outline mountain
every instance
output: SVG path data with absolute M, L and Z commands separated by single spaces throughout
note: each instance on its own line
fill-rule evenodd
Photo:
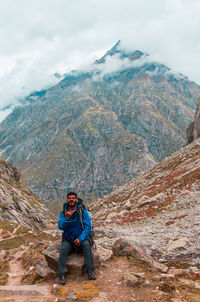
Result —
M 192 122 L 197 99 L 200 94 L 200 87 L 180 74 L 175 75 L 168 67 L 151 60 L 150 56 L 138 50 L 130 52 L 123 50 L 119 42 L 99 60 L 84 70 L 71 72 L 54 87 L 40 92 L 34 92 L 0 124 L 0 152 L 3 157 L 19 169 L 31 190 L 38 195 L 40 199 L 53 205 L 64 199 L 67 192 L 73 190 L 78 191 L 81 197 L 90 200 L 103 196 L 129 181 L 164 158 L 168 156 L 185 144 L 185 132 L 188 125 Z
M 38 229 L 43 229 L 49 227 L 55 227 L 56 219 L 52 214 L 45 206 L 42 202 L 38 200 L 34 194 L 28 189 L 23 181 L 22 177 L 18 170 L 2 159 L 0 157 L 0 214 L 0 218 L 9 220 L 13 223 L 21 225 L 28 227 L 32 227 Z

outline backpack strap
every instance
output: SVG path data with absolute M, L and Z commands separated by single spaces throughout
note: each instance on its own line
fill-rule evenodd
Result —
M 65 210 L 67 210 L 68 206 L 67 202 L 66 201 L 63 205 L 63 212 L 65 215 Z
M 84 230 L 83 217 L 83 213 L 84 207 L 81 207 L 81 206 L 77 208 L 77 211 L 79 215 L 82 227 Z M 91 247 L 94 245 L 94 240 L 92 240 L 91 235 L 90 237 L 91 231 L 88 238 L 89 243 Z M 95 250 L 96 248 L 96 242 L 95 244 Z
M 82 227 L 84 230 L 83 217 L 83 210 L 81 206 L 79 207 L 77 207 L 77 211 L 79 215 Z

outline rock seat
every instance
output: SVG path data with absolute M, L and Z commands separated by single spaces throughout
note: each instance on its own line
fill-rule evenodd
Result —
M 48 265 L 52 270 L 57 271 L 58 271 L 58 262 L 60 245 L 60 241 L 54 244 L 49 246 L 46 250 L 43 251 L 43 255 L 44 255 Z M 83 269 L 84 259 L 83 254 L 80 252 L 75 252 L 72 252 L 68 257 L 66 265 L 67 267 L 68 272 L 80 271 Z M 93 255 L 94 259 L 94 264 L 95 268 L 99 267 L 100 263 L 100 260 L 98 255 L 96 251 L 92 248 Z

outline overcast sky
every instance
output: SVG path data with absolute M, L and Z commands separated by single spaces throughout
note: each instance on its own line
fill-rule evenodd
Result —
M 56 78 L 52 75 L 56 72 L 63 74 L 73 69 L 79 69 L 99 58 L 120 39 L 124 47 L 134 50 L 138 49 L 150 54 L 152 58 L 187 76 L 192 80 L 200 84 L 200 0 L 194 0 L 27 0 L 0 0 L 0 109 L 8 105 L 16 103 L 17 98 L 25 96 L 34 90 L 39 90 L 50 86 L 56 83 Z

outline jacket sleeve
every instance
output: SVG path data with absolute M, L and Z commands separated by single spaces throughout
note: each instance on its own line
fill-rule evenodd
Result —
M 60 230 L 67 231 L 68 229 L 68 227 L 71 223 L 71 221 L 66 219 L 66 218 L 63 212 L 61 212 L 59 218 L 58 223 L 58 227 Z
M 89 234 L 91 231 L 91 220 L 89 215 L 86 209 L 84 209 L 83 212 L 83 222 L 84 228 L 81 234 L 78 239 L 79 239 L 80 242 L 84 241 L 87 237 L 88 239 Z

